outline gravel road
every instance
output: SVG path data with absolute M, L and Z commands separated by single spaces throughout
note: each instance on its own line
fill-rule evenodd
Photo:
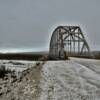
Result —
M 100 61 L 98 60 L 85 59 L 75 58 L 70 58 L 70 60 L 66 61 L 47 61 L 44 65 L 42 69 L 42 71 L 40 83 L 40 88 L 41 92 L 40 96 L 38 100 L 100 100 Z

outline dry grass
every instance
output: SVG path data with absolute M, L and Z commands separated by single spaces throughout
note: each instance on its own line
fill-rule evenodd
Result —
M 4 78 L 6 75 L 7 74 L 13 72 L 9 69 L 6 69 L 5 65 L 1 65 L 0 68 L 0 78 Z

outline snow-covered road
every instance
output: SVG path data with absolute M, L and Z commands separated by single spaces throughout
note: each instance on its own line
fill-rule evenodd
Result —
M 83 59 L 75 58 L 69 58 L 72 60 L 64 61 L 47 61 L 44 65 L 42 71 L 42 73 L 40 83 L 40 91 L 41 91 L 40 95 L 39 100 L 100 100 L 100 61 L 98 60 Z

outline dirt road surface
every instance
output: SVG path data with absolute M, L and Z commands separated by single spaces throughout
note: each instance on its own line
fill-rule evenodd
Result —
M 40 90 L 41 92 L 39 97 L 38 100 L 100 100 L 100 61 L 98 60 L 83 59 L 79 58 L 70 58 L 70 60 L 66 61 L 47 61 L 44 65 L 42 69 L 42 71 L 40 83 Z

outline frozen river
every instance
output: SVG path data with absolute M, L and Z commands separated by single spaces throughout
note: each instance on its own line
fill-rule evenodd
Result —
M 66 61 L 47 61 L 44 65 L 42 69 L 42 73 L 40 83 L 40 88 L 41 92 L 40 95 L 39 100 L 100 100 L 100 61 L 98 60 L 87 59 L 75 58 L 70 58 L 70 60 Z

